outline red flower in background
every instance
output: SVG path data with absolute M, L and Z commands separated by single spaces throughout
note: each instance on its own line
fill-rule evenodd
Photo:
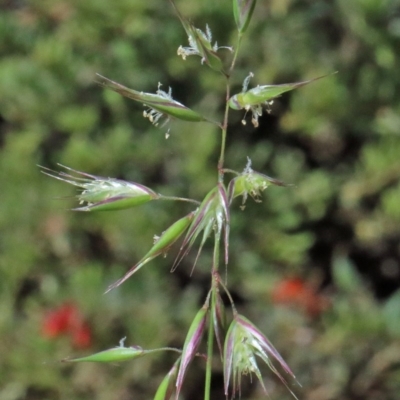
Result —
M 302 279 L 297 277 L 295 278 L 288 278 L 284 279 L 275 286 L 272 292 L 272 301 L 277 304 L 283 304 L 299 306 L 301 308 L 311 317 L 316 317 L 326 310 L 329 305 L 329 301 L 326 296 L 317 293 L 316 289 Z
M 74 322 L 77 318 L 78 310 L 74 305 L 70 304 L 64 304 L 58 308 L 47 313 L 43 322 L 42 327 L 42 333 L 44 337 L 49 338 L 53 338 L 57 337 L 62 334 L 69 332 L 70 328 L 74 325 Z
M 82 315 L 76 305 L 70 303 L 66 303 L 47 313 L 42 324 L 42 335 L 46 338 L 52 339 L 64 335 L 70 335 L 72 340 L 72 346 L 79 348 L 85 348 L 91 346 L 91 330 L 88 324 L 84 320 Z
M 91 344 L 91 330 L 89 326 L 85 323 L 81 323 L 78 327 L 71 332 L 72 338 L 72 343 L 74 347 L 79 348 L 86 348 L 90 346 Z

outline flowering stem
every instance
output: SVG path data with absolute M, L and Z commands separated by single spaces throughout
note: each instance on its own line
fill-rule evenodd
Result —
M 243 35 L 239 34 L 237 44 L 230 68 L 229 67 L 229 72 L 226 76 L 227 80 L 226 85 L 226 102 L 223 122 L 222 127 L 221 150 L 218 165 L 218 181 L 222 183 L 223 179 L 225 170 L 223 169 L 224 161 L 226 140 L 228 124 L 229 105 L 230 91 L 230 76 L 233 71 L 239 51 L 241 43 L 242 36 Z
M 207 350 L 206 378 L 205 381 L 205 400 L 210 400 L 211 377 L 212 373 L 213 344 L 214 336 L 215 335 L 214 328 L 214 313 L 210 311 L 209 316 L 209 325 L 208 329 Z M 213 257 L 212 280 L 211 284 L 212 288 L 208 295 L 210 295 L 212 291 L 212 298 L 215 298 L 215 293 L 218 289 L 218 277 L 216 280 L 215 276 L 219 274 L 218 273 L 220 242 L 220 234 L 217 232 L 215 232 L 214 248 Z
M 146 350 L 146 354 L 148 354 L 163 351 L 171 351 L 176 352 L 182 354 L 182 350 L 176 348 L 168 347 L 163 347 L 161 348 Z
M 220 234 L 216 232 L 215 235 L 214 244 L 213 261 L 213 265 L 212 272 L 213 274 L 217 272 L 219 267 L 219 263 L 220 247 Z
M 225 284 L 224 284 L 220 278 L 219 276 L 218 278 L 218 283 L 221 285 L 225 292 L 231 304 L 232 310 L 234 315 L 238 314 L 232 297 L 228 289 Z
M 222 183 L 223 182 L 224 172 L 223 166 L 224 164 L 225 149 L 227 130 L 228 125 L 229 103 L 228 103 L 230 96 L 230 92 L 229 77 L 227 77 L 226 92 L 226 103 L 223 122 L 222 127 L 221 150 L 218 165 L 218 181 Z
M 239 33 L 237 45 L 235 48 L 234 56 L 230 67 L 229 70 L 229 75 L 233 71 L 236 61 L 239 51 L 241 43 L 242 38 L 242 34 L 240 33 Z
M 234 174 L 238 176 L 241 174 L 239 173 L 238 172 L 228 168 L 224 168 L 223 171 L 225 173 L 230 173 Z
M 179 201 L 188 202 L 193 203 L 197 205 L 200 205 L 200 202 L 196 200 L 184 198 L 172 196 L 167 196 L 161 195 L 158 199 L 158 200 L 162 200 Z

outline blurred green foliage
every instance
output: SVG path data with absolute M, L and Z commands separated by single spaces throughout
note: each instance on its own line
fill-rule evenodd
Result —
M 47 311 L 73 300 L 92 329 L 91 353 L 115 346 L 126 335 L 127 345 L 137 344 L 147 348 L 168 345 L 182 346 L 186 331 L 204 295 L 211 254 L 206 250 L 190 278 L 194 251 L 172 276 L 169 272 L 174 251 L 164 260 L 155 260 L 120 288 L 102 296 L 105 289 L 148 251 L 155 233 L 161 234 L 173 221 L 191 211 L 190 204 L 153 203 L 134 210 L 100 214 L 73 213 L 66 210 L 77 204 L 70 199 L 56 198 L 75 195 L 72 189 L 40 174 L 36 164 L 55 169 L 58 162 L 93 174 L 123 178 L 144 184 L 161 193 L 201 199 L 215 183 L 219 133 L 212 125 L 174 122 L 169 140 L 142 117 L 142 107 L 92 83 L 96 72 L 136 89 L 154 93 L 159 82 L 172 87 L 174 97 L 191 108 L 220 120 L 224 104 L 223 79 L 193 56 L 183 61 L 175 55 L 179 45 L 186 45 L 187 37 L 167 1 L 144 0 L 1 0 L 0 21 L 0 399 L 5 400 L 149 399 L 173 362 L 173 357 L 157 355 L 118 366 L 58 364 L 58 360 L 87 353 L 74 348 L 68 335 L 53 339 L 43 336 L 42 327 Z M 242 171 L 249 155 L 255 170 L 297 185 L 292 188 L 269 187 L 260 205 L 249 201 L 243 212 L 235 202 L 231 231 L 229 282 L 246 314 L 263 329 L 288 362 L 303 386 L 298 397 L 313 400 L 336 399 L 397 399 L 400 388 L 400 298 L 398 289 L 400 282 L 400 74 L 400 4 L 398 0 L 260 0 L 245 37 L 234 77 L 238 90 L 244 77 L 253 72 L 252 84 L 295 82 L 338 71 L 333 75 L 277 99 L 270 114 L 261 118 L 259 129 L 241 125 L 242 112 L 232 112 L 227 151 L 227 166 Z M 176 1 L 182 12 L 203 29 L 208 22 L 219 45 L 235 45 L 235 29 L 230 0 Z M 322 290 L 330 305 L 318 316 L 309 316 L 301 308 L 274 304 L 270 296 L 279 280 L 299 274 Z M 204 377 L 192 371 L 183 390 L 184 398 L 199 399 Z M 272 399 L 287 398 L 288 394 L 275 382 L 266 381 Z M 244 390 L 242 398 L 256 399 L 264 396 L 255 383 Z M 201 371 L 205 367 L 197 360 L 192 367 Z

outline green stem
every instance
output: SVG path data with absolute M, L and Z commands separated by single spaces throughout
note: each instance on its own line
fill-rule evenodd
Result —
M 176 201 L 180 201 L 193 203 L 197 205 L 198 205 L 202 204 L 198 201 L 191 199 L 184 198 L 172 196 L 168 196 L 160 195 L 160 197 L 156 200 L 163 200 Z
M 176 348 L 168 347 L 165 347 L 161 348 L 145 350 L 146 354 L 154 353 L 164 351 L 171 351 L 176 352 L 182 354 L 182 350 Z
M 226 76 L 227 80 L 226 85 L 226 102 L 223 123 L 221 127 L 222 129 L 221 146 L 221 150 L 219 159 L 218 164 L 218 182 L 223 182 L 224 172 L 223 165 L 224 167 L 225 150 L 228 124 L 229 106 L 228 102 L 230 97 L 230 76 L 234 69 L 236 61 L 239 51 L 241 43 L 242 36 L 243 35 L 239 34 L 238 39 L 237 46 L 236 46 L 234 55 L 229 71 L 228 75 Z
M 240 173 L 234 170 L 226 168 L 224 168 L 223 171 L 225 173 L 230 173 L 234 174 L 238 176 L 240 175 Z
M 223 184 L 224 173 L 227 172 L 237 173 L 236 172 L 228 169 L 224 169 L 225 153 L 227 133 L 229 110 L 230 86 L 230 76 L 234 69 L 237 57 L 239 52 L 242 37 L 239 33 L 238 41 L 230 68 L 229 67 L 229 72 L 226 76 L 226 101 L 223 122 L 221 126 L 221 149 L 218 164 L 218 182 Z M 212 368 L 213 344 L 215 334 L 214 327 L 214 313 L 210 311 L 207 347 L 207 361 L 206 368 L 205 391 L 204 400 L 210 400 Z M 218 289 L 219 278 L 215 278 L 220 275 L 218 275 L 220 253 L 220 233 L 215 232 L 215 235 L 212 272 L 212 289 L 215 299 L 215 293 Z M 227 293 L 234 310 L 233 300 L 228 291 Z M 227 290 L 226 285 L 222 285 L 226 292 Z
M 236 61 L 239 51 L 241 43 L 242 38 L 242 34 L 239 33 L 237 45 L 235 49 L 235 51 L 233 59 L 231 65 L 229 69 L 229 74 L 231 74 L 235 66 Z
M 210 400 L 211 379 L 212 373 L 213 344 L 215 334 L 214 329 L 214 313 L 210 311 L 209 325 L 208 329 L 207 350 L 206 378 L 205 381 L 205 400 Z M 218 281 L 215 277 L 218 275 L 218 271 L 220 248 L 220 234 L 215 232 L 213 259 L 211 290 L 209 294 L 212 292 L 212 308 L 216 306 L 213 304 L 215 297 L 215 291 L 218 290 Z
M 226 99 L 226 103 L 225 107 L 224 118 L 222 128 L 221 147 L 220 158 L 219 156 L 218 167 L 218 182 L 223 182 L 224 172 L 223 166 L 224 164 L 225 151 L 226 141 L 227 131 L 228 119 L 229 107 L 228 102 L 230 95 L 229 77 L 228 79 L 227 77 Z
M 218 280 L 218 284 L 221 285 L 225 292 L 231 304 L 231 305 L 233 312 L 234 315 L 237 314 L 236 308 L 232 297 L 228 289 L 224 283 L 222 282 L 220 278 Z
M 213 275 L 218 271 L 219 267 L 220 246 L 221 233 L 215 232 L 214 245 L 213 260 L 212 273 Z

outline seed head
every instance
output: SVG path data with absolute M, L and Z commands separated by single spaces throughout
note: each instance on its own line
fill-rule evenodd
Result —
M 124 209 L 143 204 L 154 199 L 158 199 L 160 196 L 150 189 L 140 184 L 112 178 L 101 177 L 81 172 L 59 164 L 62 167 L 78 176 L 76 176 L 63 172 L 54 171 L 41 166 L 43 173 L 54 178 L 73 185 L 84 190 L 76 196 L 79 200 L 79 204 L 87 203 L 82 207 L 75 208 L 74 211 L 95 211 Z
M 262 107 L 263 105 L 267 107 L 267 112 L 270 112 L 270 107 L 272 104 L 274 99 L 284 93 L 308 84 L 322 77 L 300 82 L 280 84 L 276 85 L 264 85 L 262 86 L 258 85 L 254 88 L 248 90 L 248 84 L 253 75 L 251 72 L 245 79 L 243 83 L 243 87 L 241 92 L 232 96 L 229 100 L 229 107 L 235 110 L 239 110 L 244 109 L 252 112 L 252 122 L 255 128 L 259 125 L 258 120 L 262 113 Z M 246 124 L 244 118 L 241 123 Z
M 294 374 L 275 348 L 269 341 L 251 322 L 241 315 L 236 314 L 227 332 L 224 349 L 224 371 L 225 393 L 228 397 L 229 391 L 229 385 L 232 378 L 232 398 L 238 391 L 240 395 L 241 387 L 241 375 L 250 375 L 254 373 L 265 391 L 266 392 L 261 373 L 257 363 L 256 356 L 262 359 L 267 365 L 279 378 L 285 385 L 293 396 L 297 398 L 289 388 L 285 380 L 273 364 L 272 361 L 278 362 L 281 368 L 295 380 Z
M 292 185 L 260 173 L 251 169 L 251 161 L 249 157 L 247 164 L 242 173 L 235 178 L 229 183 L 228 192 L 229 201 L 231 202 L 236 196 L 243 196 L 242 205 L 243 209 L 249 194 L 256 202 L 261 202 L 260 197 L 262 192 L 270 185 L 282 186 L 286 187 Z
M 195 213 L 193 220 L 190 225 L 181 246 L 180 250 L 172 268 L 173 271 L 178 266 L 181 261 L 189 252 L 194 242 L 201 232 L 203 232 L 203 236 L 193 268 L 196 264 L 199 255 L 206 240 L 213 230 L 219 238 L 224 232 L 225 264 L 228 264 L 228 252 L 229 222 L 230 224 L 228 197 L 224 185 L 219 184 L 208 193 Z

